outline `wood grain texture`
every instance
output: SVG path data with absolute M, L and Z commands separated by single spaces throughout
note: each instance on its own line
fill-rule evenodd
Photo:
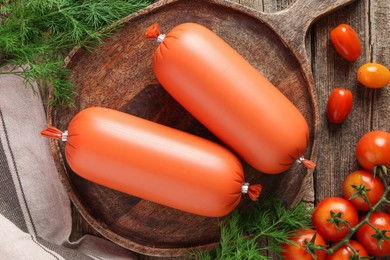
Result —
M 355 155 L 355 145 L 363 134 L 373 129 L 381 129 L 389 131 L 388 117 L 389 113 L 388 96 L 388 88 L 377 90 L 367 89 L 358 83 L 356 77 L 357 69 L 363 64 L 375 60 L 389 67 L 389 50 L 384 47 L 389 45 L 388 37 L 389 33 L 389 5 L 388 1 L 359 1 L 319 21 L 315 26 L 315 44 L 313 68 L 317 89 L 319 108 L 321 112 L 321 129 L 325 129 L 321 135 L 321 150 L 325 156 L 319 158 L 317 172 L 321 170 L 316 179 L 316 198 L 317 202 L 328 196 L 336 196 L 341 194 L 341 187 L 344 177 L 350 172 L 359 168 Z M 350 24 L 358 33 L 363 45 L 363 53 L 356 62 L 351 63 L 344 60 L 334 51 L 329 39 L 329 31 L 341 23 Z M 347 121 L 340 125 L 330 124 L 326 118 L 326 102 L 330 92 L 336 87 L 343 87 L 351 90 L 354 98 L 353 105 L 353 110 Z
M 366 35 L 366 41 L 368 41 L 369 51 L 366 57 L 366 61 L 383 64 L 390 69 L 390 1 L 386 0 L 370 0 L 367 2 L 368 14 L 366 25 L 369 28 L 368 35 Z M 390 106 L 389 102 L 390 98 L 390 88 L 388 86 L 382 89 L 372 90 L 373 93 L 371 101 L 372 107 L 371 130 L 382 130 L 390 132 Z M 389 257 L 382 257 L 381 260 L 389 259 Z M 360 89 L 365 87 L 359 85 Z
M 318 107 L 320 135 L 318 145 L 317 167 L 312 178 L 306 178 L 302 184 L 302 189 L 296 190 L 295 198 L 289 200 L 291 204 L 296 198 L 301 198 L 313 205 L 328 196 L 340 196 L 342 182 L 348 173 L 359 168 L 355 155 L 355 145 L 363 134 L 372 129 L 380 129 L 390 131 L 389 116 L 390 107 L 388 103 L 390 93 L 388 88 L 377 90 L 369 90 L 360 85 L 356 79 L 356 72 L 359 66 L 369 61 L 378 62 L 390 67 L 390 49 L 389 32 L 390 2 L 386 0 L 357 0 L 357 1 L 323 17 L 310 27 L 309 33 L 305 36 L 303 31 L 288 31 L 292 24 L 290 21 L 278 20 L 282 30 L 298 35 L 305 52 L 310 59 L 308 68 L 312 73 Z M 190 120 L 190 117 L 167 101 L 167 97 L 161 97 L 157 105 L 156 111 L 137 110 L 137 102 L 144 102 L 149 99 L 156 100 L 153 90 L 159 89 L 154 79 L 145 77 L 140 73 L 142 80 L 148 83 L 143 93 L 144 97 L 132 102 L 128 102 L 128 92 L 117 92 L 114 97 L 108 97 L 103 93 L 99 102 L 110 107 L 115 103 L 116 108 L 129 112 L 140 113 L 141 117 L 151 115 L 167 124 L 172 123 L 172 118 L 163 119 L 172 111 L 178 112 Z M 356 62 L 352 63 L 343 60 L 335 51 L 329 39 L 329 31 L 341 23 L 347 23 L 356 29 L 363 44 L 363 54 Z M 353 110 L 348 119 L 342 125 L 336 125 L 329 123 L 326 117 L 326 104 L 329 94 L 336 87 L 343 87 L 351 90 L 354 96 Z M 258 60 L 250 53 L 259 51 L 258 42 L 254 40 L 244 32 L 240 36 L 244 44 L 233 45 L 257 67 L 265 72 L 289 97 L 293 94 L 284 85 L 295 81 L 298 85 L 306 81 L 299 69 L 289 76 L 285 75 L 283 80 L 278 79 L 262 60 Z M 256 12 L 263 11 L 271 14 L 283 10 L 292 5 L 296 1 L 282 0 L 234 0 L 250 8 L 249 14 L 257 19 Z M 199 8 L 195 16 L 200 22 L 203 13 L 207 20 L 207 25 L 222 31 L 214 22 L 221 23 L 221 19 L 230 24 L 229 30 L 233 30 L 234 20 L 237 14 L 233 11 L 226 13 L 221 17 L 206 8 Z M 200 131 L 195 133 L 208 136 L 207 130 L 199 128 L 191 118 L 189 125 L 176 122 L 177 127 L 185 130 Z M 76 216 L 75 227 L 81 227 L 79 234 L 74 233 L 75 238 L 85 233 L 97 233 L 80 218 Z M 275 189 L 281 189 L 279 195 L 288 197 L 285 186 L 290 187 L 288 181 L 279 179 Z M 106 62 L 106 77 L 119 72 L 115 63 Z M 96 101 L 91 99 L 78 100 L 78 109 Z M 236 39 L 225 30 L 225 40 L 233 44 Z M 264 25 L 258 25 L 252 28 L 259 33 L 265 33 Z M 124 75 L 130 79 L 129 86 L 133 87 L 137 85 L 128 73 Z M 139 253 L 139 259 L 162 259 L 156 257 L 146 256 Z M 113 82 L 101 76 L 102 84 L 107 83 L 109 88 Z M 139 54 L 132 64 L 138 63 L 143 59 Z M 84 69 L 90 67 L 86 64 L 80 64 L 80 68 Z M 167 256 L 163 259 L 185 259 L 185 257 L 172 258 Z M 251 24 L 246 20 L 240 16 L 240 22 Z M 143 48 L 138 43 L 131 48 Z M 63 122 L 64 127 L 73 112 Z M 326 5 L 335 1 L 321 1 Z M 286 70 L 290 70 L 297 64 L 293 64 Z M 189 20 L 195 18 L 186 14 Z M 270 56 L 278 54 L 271 51 Z M 166 109 L 162 114 L 157 111 Z M 138 20 L 133 26 L 138 26 Z M 70 111 L 65 111 L 64 116 Z M 111 58 L 116 59 L 114 54 Z M 299 107 L 303 105 L 298 102 Z M 166 106 L 166 102 L 171 105 Z
M 365 25 L 365 15 L 367 6 L 364 1 L 358 1 L 350 5 L 319 21 L 314 27 L 315 40 L 312 60 L 313 62 L 313 73 L 315 78 L 321 122 L 321 141 L 320 148 L 322 156 L 319 157 L 315 181 L 315 193 L 317 202 L 328 196 L 337 196 L 341 195 L 341 191 L 342 181 L 350 171 L 357 168 L 354 149 L 359 137 L 369 129 L 371 120 L 370 91 L 357 87 L 356 72 L 359 64 L 367 54 L 367 47 L 364 45 L 362 56 L 354 63 L 349 62 L 340 57 L 336 52 L 329 38 L 329 32 L 334 28 L 341 23 L 346 23 L 355 28 L 361 39 L 364 39 L 367 33 Z M 347 121 L 339 125 L 333 124 L 328 122 L 326 114 L 326 106 L 328 97 L 333 89 L 337 87 L 342 87 L 351 90 L 354 98 L 353 105 L 353 109 Z
M 390 130 L 389 118 L 390 108 L 388 101 L 389 95 L 389 88 L 374 90 L 368 89 L 358 83 L 356 77 L 357 69 L 362 65 L 368 62 L 378 62 L 390 67 L 389 30 L 390 2 L 386 0 L 360 0 L 320 20 L 313 27 L 313 40 L 312 61 L 320 113 L 321 142 L 319 146 L 320 153 L 315 178 L 315 191 L 316 203 L 329 196 L 341 196 L 341 189 L 343 181 L 346 175 L 360 168 L 356 160 L 355 151 L 356 144 L 363 134 L 374 129 Z M 347 23 L 355 29 L 361 40 L 363 48 L 362 55 L 353 63 L 343 60 L 335 51 L 329 39 L 329 31 L 341 23 Z M 335 87 L 341 87 L 351 90 L 353 95 L 353 109 L 347 120 L 341 125 L 330 124 L 326 117 L 326 103 L 329 95 Z
M 236 2 L 242 5 L 247 7 L 252 8 L 258 11 L 264 11 L 264 0 L 237 0 L 233 1 Z
M 371 62 L 380 63 L 390 68 L 390 1 L 384 0 L 376 1 L 372 0 L 368 2 L 369 14 L 368 20 L 369 30 L 369 52 L 367 60 Z M 372 123 L 371 127 L 373 131 L 377 129 L 388 131 L 390 132 L 390 107 L 389 103 L 390 93 L 390 89 L 389 87 L 373 91 L 372 108 Z

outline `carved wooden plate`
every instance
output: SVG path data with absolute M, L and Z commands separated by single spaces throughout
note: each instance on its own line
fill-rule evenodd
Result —
M 49 123 L 65 131 L 72 117 L 82 109 L 92 106 L 109 107 L 219 142 L 215 137 L 168 95 L 155 78 L 152 67 L 152 60 L 157 44 L 155 40 L 145 39 L 145 29 L 153 23 L 158 22 L 163 33 L 167 32 L 175 26 L 184 22 L 194 22 L 204 25 L 216 33 L 235 49 L 276 86 L 295 104 L 305 117 L 311 130 L 311 137 L 305 156 L 315 161 L 316 155 L 315 145 L 318 134 L 318 116 L 312 76 L 304 45 L 306 31 L 315 18 L 352 0 L 333 0 L 323 4 L 321 0 L 299 1 L 289 9 L 275 14 L 264 14 L 230 2 L 221 1 L 185 0 L 171 0 L 159 2 L 119 22 L 123 25 L 114 35 L 91 52 L 81 48 L 73 50 L 67 60 L 72 80 L 76 86 L 75 107 L 50 112 Z M 58 146 L 53 146 L 53 152 L 62 181 L 68 192 L 71 199 L 84 218 L 99 232 L 105 237 L 126 248 L 142 254 L 158 256 L 177 256 L 186 255 L 193 250 L 208 250 L 217 245 L 219 241 L 219 219 L 203 217 L 172 209 L 97 185 L 79 177 L 73 173 L 64 160 L 64 144 L 59 142 Z M 263 195 L 272 193 L 283 199 L 287 205 L 292 205 L 301 199 L 305 180 L 310 173 L 300 165 L 296 165 L 286 172 L 278 175 L 267 175 L 256 171 L 243 162 L 246 178 L 250 183 L 259 182 L 264 186 Z M 244 197 L 238 208 L 245 207 L 253 203 Z

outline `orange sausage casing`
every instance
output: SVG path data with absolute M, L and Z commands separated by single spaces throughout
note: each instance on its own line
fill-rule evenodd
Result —
M 224 147 L 205 139 L 137 117 L 121 112 L 105 108 L 93 107 L 81 111 L 72 120 L 69 125 L 68 132 L 64 134 L 57 129 L 50 127 L 41 133 L 45 136 L 58 139 L 65 137 L 67 143 L 65 147 L 66 160 L 73 171 L 84 178 L 101 185 L 148 200 L 184 211 L 200 215 L 212 217 L 224 216 L 233 210 L 240 201 L 244 179 L 242 166 L 236 156 Z
M 198 24 L 186 23 L 175 27 L 166 35 L 160 35 L 157 39 L 161 42 L 154 55 L 153 66 L 156 77 L 165 89 L 187 110 L 220 139 L 251 165 L 263 173 L 275 174 L 286 170 L 297 160 L 302 161 L 309 137 L 309 130 L 306 120 L 297 108 L 271 83 L 238 53 L 212 31 Z M 146 33 L 147 37 L 155 37 L 160 33 L 154 24 Z

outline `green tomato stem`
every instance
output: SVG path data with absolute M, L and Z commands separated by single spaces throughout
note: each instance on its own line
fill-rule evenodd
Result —
M 346 244 L 351 250 L 354 254 L 355 255 L 359 254 L 358 253 L 348 241 Z
M 381 203 L 388 203 L 389 201 L 387 197 L 390 191 L 390 188 L 384 175 L 388 172 L 387 169 L 382 168 L 386 166 L 377 166 L 379 167 L 374 167 L 373 172 L 374 174 L 378 169 L 380 179 L 381 179 L 384 185 L 384 192 L 381 198 L 374 206 L 370 207 L 370 209 L 364 219 L 355 226 L 353 227 L 349 227 L 349 231 L 348 233 L 342 240 L 335 244 L 331 247 L 327 249 L 323 249 L 328 255 L 332 255 L 335 251 L 347 243 L 348 246 L 350 238 L 356 233 L 359 228 L 365 224 L 367 224 L 371 226 L 376 232 L 380 232 L 380 230 L 374 226 L 369 222 L 369 219 L 374 212 L 383 204 Z

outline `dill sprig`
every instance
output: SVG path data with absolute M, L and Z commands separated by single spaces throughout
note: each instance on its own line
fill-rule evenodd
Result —
M 294 231 L 311 225 L 311 218 L 312 210 L 308 209 L 305 204 L 301 203 L 292 208 L 286 208 L 281 200 L 273 197 L 268 197 L 262 201 L 258 202 L 249 213 L 241 213 L 237 210 L 234 211 L 226 222 L 221 224 L 221 234 L 220 245 L 215 249 L 209 252 L 203 252 L 195 254 L 193 258 L 205 260 L 218 259 L 222 260 L 245 259 L 252 259 L 265 260 L 270 258 L 265 254 L 270 253 L 281 254 L 281 245 L 285 243 L 291 243 L 288 237 Z
M 14 69 L 10 73 L 18 75 L 24 78 L 29 87 L 34 82 L 39 82 L 52 87 L 53 91 L 53 97 L 51 104 L 60 106 L 73 104 L 74 86 L 68 80 L 68 71 L 64 63 L 64 58 L 72 47 L 81 46 L 92 48 L 113 32 L 103 29 L 131 13 L 151 4 L 154 0 L 87 0 L 83 1 L 75 0 L 13 0 L 11 1 L 0 1 L 0 65 L 12 64 Z

